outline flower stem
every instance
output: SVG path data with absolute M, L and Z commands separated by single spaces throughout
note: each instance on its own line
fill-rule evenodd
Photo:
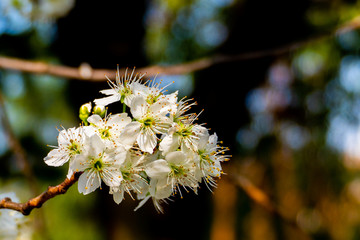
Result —
M 126 111 L 126 104 L 123 103 L 123 113 L 127 112 Z

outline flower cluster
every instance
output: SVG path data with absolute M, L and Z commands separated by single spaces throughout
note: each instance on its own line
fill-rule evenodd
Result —
M 109 81 L 110 89 L 99 91 L 108 96 L 94 100 L 96 105 L 92 110 L 91 103 L 85 104 L 80 108 L 80 116 L 84 124 L 79 127 L 59 130 L 58 145 L 54 147 L 44 159 L 46 164 L 53 166 L 60 166 L 69 161 L 68 179 L 75 172 L 82 172 L 78 184 L 79 193 L 89 194 L 104 184 L 108 186 L 115 202 L 119 204 L 123 200 L 125 191 L 132 197 L 136 194 L 137 199 L 141 200 L 138 207 L 142 206 L 150 197 L 158 211 L 162 211 L 159 204 L 178 192 L 182 197 L 182 189 L 187 191 L 191 190 L 196 193 L 200 183 L 204 181 L 210 190 L 216 184 L 216 180 L 222 173 L 221 162 L 229 160 L 229 156 L 224 153 L 229 149 L 219 146 L 218 135 L 209 133 L 208 129 L 201 124 L 195 123 L 199 114 L 187 113 L 196 103 L 189 99 L 178 100 L 178 91 L 168 94 L 160 84 L 150 80 L 146 81 L 142 79 L 144 75 L 134 74 L 134 70 L 121 77 L 118 71 L 115 82 Z M 111 114 L 107 115 L 105 106 L 120 101 L 123 105 L 123 112 L 118 114 Z

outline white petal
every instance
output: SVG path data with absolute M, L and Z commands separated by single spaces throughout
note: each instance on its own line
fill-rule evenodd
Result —
M 83 163 L 86 158 L 82 155 L 76 155 L 76 157 L 70 160 L 69 168 L 68 173 L 66 176 L 69 180 L 74 173 L 75 172 L 79 172 L 83 171 L 88 167 L 87 164 L 83 164 Z
M 209 171 L 209 175 L 213 176 L 214 177 L 219 177 L 221 175 L 222 169 L 221 165 L 219 161 L 215 161 L 213 166 L 210 167 L 212 168 L 208 169 L 212 171 Z
M 114 154 L 114 156 L 112 156 L 113 161 L 114 165 L 119 167 L 124 164 L 125 160 L 126 162 L 127 157 L 130 157 L 130 153 L 128 156 L 128 153 L 124 147 L 120 145 L 116 147 Z
M 54 166 L 56 167 L 61 166 L 65 163 L 70 159 L 69 153 L 64 151 L 59 148 L 58 149 L 54 149 L 50 151 L 46 157 L 44 159 L 45 163 L 50 166 Z
M 205 149 L 206 145 L 208 144 L 209 138 L 209 134 L 202 134 L 204 135 L 200 135 L 199 137 L 197 149 L 203 149 L 201 150 Z
M 166 106 L 167 110 L 166 108 L 167 111 L 176 112 L 178 107 L 177 103 L 177 99 L 178 91 L 175 92 L 167 95 L 163 95 L 159 101 L 162 102 L 167 102 Z
M 90 143 L 89 150 L 88 154 L 91 156 L 99 156 L 97 155 L 102 154 L 105 148 L 105 144 L 99 136 L 95 134 L 96 135 L 92 135 L 89 139 Z
M 80 155 L 76 155 L 71 161 L 70 159 L 69 170 L 71 169 L 74 172 L 79 172 L 83 171 L 91 166 L 89 162 L 88 161 L 88 156 L 83 154 L 78 154 Z
M 117 132 L 119 132 L 119 133 L 124 129 L 127 124 L 131 123 L 131 118 L 127 116 L 127 113 L 120 113 L 122 114 L 117 114 L 113 115 L 109 118 L 107 124 L 109 125 L 107 126 L 115 127 Z
M 121 96 L 120 94 L 116 94 L 111 96 L 98 99 L 95 99 L 94 102 L 96 105 L 101 105 L 106 106 L 110 104 L 115 102 L 120 101 Z
M 181 147 L 180 147 L 182 152 L 187 156 L 191 156 L 194 155 L 195 151 L 197 154 L 197 146 L 195 145 L 190 145 L 190 146 L 189 148 L 187 143 L 186 145 L 187 142 L 183 142 L 185 141 L 181 142 Z M 194 143 L 197 144 L 197 142 Z
M 146 165 L 145 171 L 148 176 L 152 178 L 158 178 L 156 179 L 162 178 L 166 178 L 166 177 L 171 170 L 169 166 L 168 165 L 167 161 L 166 161 L 162 159 L 158 159 L 160 160 L 156 160 Z
M 90 137 L 95 134 L 96 134 L 95 128 L 94 128 L 91 126 L 82 126 L 83 130 L 83 133 L 87 136 L 85 137 L 83 137 L 84 142 L 85 141 L 90 139 L 86 138 L 87 137 Z
M 217 144 L 218 138 L 215 132 L 214 134 L 209 137 L 209 146 L 207 147 L 214 149 L 215 149 Z
M 58 139 L 58 145 L 60 146 L 64 145 L 68 145 L 70 140 L 68 137 L 68 133 L 67 130 L 62 130 L 59 132 Z M 70 129 L 69 130 L 70 132 Z
M 186 162 L 186 156 L 183 152 L 179 151 L 174 151 L 176 152 L 171 152 L 167 154 L 165 158 L 167 162 L 177 165 L 180 165 Z
M 109 167 L 102 170 L 101 177 L 105 184 L 111 187 L 115 187 L 119 186 L 123 178 L 121 173 L 117 168 Z
M 144 198 L 148 196 L 149 188 L 149 184 L 147 182 L 143 181 L 139 181 L 138 185 L 139 187 L 140 192 L 137 192 L 137 196 L 136 196 L 138 200 L 144 199 Z
M 119 94 L 113 89 L 104 89 L 106 90 L 101 90 L 100 93 L 107 95 L 112 95 Z
M 94 191 L 100 186 L 101 182 L 100 178 L 97 173 L 98 172 L 92 171 L 85 171 L 80 177 L 78 183 L 78 191 L 83 194 L 86 195 Z
M 135 142 L 140 132 L 141 123 L 135 121 L 128 124 L 124 129 L 120 135 L 119 140 L 119 142 L 125 146 L 127 150 L 128 149 L 131 148 Z
M 120 204 L 124 197 L 124 191 L 121 191 L 119 188 L 119 191 L 113 192 L 113 200 L 118 204 Z
M 169 113 L 171 107 L 171 103 L 167 101 L 158 101 L 151 105 L 150 104 L 149 111 L 154 115 L 159 116 L 164 116 Z
M 149 187 L 149 191 L 150 195 L 154 197 L 156 192 L 156 187 L 158 180 L 159 179 L 153 178 L 150 179 Z
M 93 124 L 98 127 L 102 127 L 104 126 L 104 122 L 102 118 L 99 115 L 95 114 L 87 118 L 87 120 L 88 122 Z
M 133 99 L 134 99 L 136 95 L 132 94 L 127 96 L 126 96 L 124 100 L 124 102 L 126 105 L 126 106 L 130 107 Z
M 170 102 L 171 103 L 176 104 L 177 102 L 178 91 L 176 91 L 170 94 L 166 95 L 165 96 L 166 100 Z
M 149 91 L 149 88 L 146 86 L 137 82 L 136 82 L 132 83 L 132 84 L 130 88 L 134 95 L 137 96 L 141 95 L 142 96 L 146 98 L 147 95 Z
M 156 134 L 152 131 L 148 129 L 143 131 L 138 135 L 137 140 L 139 146 L 141 150 L 149 153 L 153 153 L 153 151 L 157 144 L 157 139 Z
M 132 100 L 130 108 L 132 115 L 135 119 L 140 119 L 144 117 L 147 111 L 148 107 L 148 105 L 144 98 L 141 96 L 137 96 Z
M 196 136 L 200 137 L 204 137 L 209 136 L 209 134 L 207 128 L 204 127 L 199 125 L 194 125 L 192 129 L 192 130 L 195 134 Z
M 116 125 L 120 123 L 122 116 L 121 118 L 121 114 L 113 114 L 115 115 L 111 115 L 108 119 L 107 124 L 110 126 Z M 124 113 L 122 113 L 126 115 L 125 116 L 128 114 Z
M 195 168 L 194 172 L 194 176 L 196 180 L 200 183 L 202 182 L 202 179 L 204 175 L 203 174 L 202 170 L 198 167 L 196 168 Z
M 172 193 L 173 189 L 172 190 L 172 185 L 167 182 L 167 178 L 162 178 L 157 181 L 155 194 L 155 198 L 160 199 L 162 199 L 170 197 Z
M 141 201 L 140 201 L 138 205 L 134 210 L 135 211 L 136 211 L 144 205 L 151 197 L 152 196 L 148 196 L 146 197 Z
M 179 145 L 179 137 L 176 135 L 166 135 L 162 140 L 159 146 L 159 150 L 162 151 L 163 151 L 163 155 L 165 155 L 170 152 L 176 151 L 178 149 Z

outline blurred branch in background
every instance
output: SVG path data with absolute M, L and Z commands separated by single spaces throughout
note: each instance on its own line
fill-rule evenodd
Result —
M 217 55 L 210 57 L 203 58 L 185 63 L 178 64 L 167 66 L 160 66 L 156 65 L 137 69 L 140 72 L 145 72 L 149 75 L 155 75 L 159 73 L 166 75 L 174 75 L 185 74 L 208 68 L 215 65 L 223 63 L 240 61 L 261 58 L 271 56 L 278 56 L 296 50 L 309 44 L 319 41 L 360 28 L 360 16 L 359 16 L 327 33 L 304 40 L 292 43 L 279 47 L 266 50 L 262 50 L 234 55 Z M 73 67 L 57 65 L 36 61 L 32 61 L 21 59 L 6 57 L 0 57 L 0 68 L 4 69 L 8 69 L 38 74 L 46 74 L 73 79 L 95 81 L 102 81 L 106 80 L 105 75 L 111 78 L 115 78 L 116 71 L 108 69 L 93 69 L 89 64 L 85 63 L 82 64 L 78 67 Z M 125 68 L 120 68 L 120 74 L 124 74 Z
M 252 201 L 266 210 L 273 215 L 280 218 L 282 221 L 290 226 L 300 233 L 302 237 L 301 239 L 307 239 L 307 240 L 311 239 L 309 235 L 301 229 L 301 228 L 297 223 L 296 219 L 292 219 L 286 216 L 283 212 L 283 210 L 270 200 L 269 196 L 263 191 L 252 183 L 249 179 L 242 175 L 234 172 L 229 172 L 230 181 L 235 185 L 241 188 Z
M 16 136 L 13 130 L 8 117 L 3 96 L 0 91 L 0 121 L 4 132 L 7 138 L 9 147 L 15 156 L 16 165 L 24 176 L 26 180 L 27 185 L 28 185 L 32 195 L 36 195 L 40 192 L 38 183 L 32 167 L 30 163 L 25 150 L 22 146 L 19 140 Z M 43 213 L 40 213 L 34 222 L 34 226 L 38 231 L 42 233 L 44 237 L 48 235 L 45 225 L 45 217 Z M 10 206 L 6 207 L 11 209 L 11 205 L 15 206 L 13 202 L 9 199 L 0 200 L 0 208 L 3 208 L 3 204 L 10 204 Z
M 211 235 L 211 239 L 215 239 L 232 240 L 236 239 L 236 218 L 238 197 L 237 194 L 237 188 L 242 190 L 250 200 L 258 206 L 263 209 L 271 216 L 279 219 L 293 230 L 297 235 L 297 239 L 302 239 L 307 240 L 312 239 L 310 235 L 301 228 L 297 222 L 297 218 L 293 218 L 286 214 L 286 210 L 278 206 L 269 196 L 266 192 L 255 185 L 253 181 L 246 176 L 234 169 L 238 169 L 242 168 L 241 165 L 235 164 L 231 166 L 223 166 L 225 167 L 224 171 L 228 174 L 220 181 L 218 186 L 215 190 L 214 201 L 214 220 Z
M 66 193 L 69 188 L 76 182 L 80 176 L 82 172 L 75 172 L 70 179 L 66 178 L 62 183 L 56 186 L 49 186 L 47 190 L 39 195 L 29 200 L 25 203 L 18 203 L 12 202 L 10 198 L 5 198 L 0 201 L 0 209 L 2 208 L 15 210 L 20 212 L 24 215 L 29 215 L 34 208 L 39 208 L 48 200 L 58 195 Z
M 33 194 L 38 194 L 39 190 L 37 182 L 31 166 L 27 157 L 26 153 L 18 139 L 13 132 L 8 118 L 6 112 L 5 105 L 2 93 L 0 91 L 0 120 L 2 125 L 9 144 L 10 148 L 15 155 L 16 164 L 19 169 L 24 175 Z

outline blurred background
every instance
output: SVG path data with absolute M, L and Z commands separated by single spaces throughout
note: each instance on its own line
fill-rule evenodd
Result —
M 85 62 L 94 68 L 116 69 L 117 63 L 120 68 L 179 64 L 219 54 L 229 56 L 245 53 L 251 57 L 220 63 L 186 75 L 158 75 L 165 83 L 176 81 L 168 89 L 172 91 L 179 89 L 180 96 L 194 97 L 198 104 L 197 112 L 204 110 L 198 121 L 206 123 L 230 149 L 232 160 L 223 164 L 226 173 L 212 193 L 203 185 L 198 195 L 191 193 L 164 206 L 165 214 L 158 214 L 150 202 L 134 213 L 137 202 L 128 197 L 119 206 L 115 204 L 105 188 L 86 196 L 80 195 L 75 185 L 64 195 L 50 200 L 40 209 L 34 210 L 20 229 L 19 239 L 218 239 L 222 240 L 245 239 L 253 240 L 298 239 L 360 239 L 360 32 L 356 26 L 344 31 L 336 31 L 345 24 L 360 18 L 360 1 L 318 0 L 174 0 L 130 1 L 62 0 L 0 0 L 0 55 L 76 67 Z M 81 105 L 102 96 L 98 91 L 108 87 L 106 81 L 94 82 L 43 75 L 28 74 L 13 70 L 0 69 L 1 111 L 2 119 L 0 129 L 0 192 L 15 192 L 22 202 L 45 190 L 47 186 L 62 183 L 68 167 L 53 168 L 44 164 L 43 159 L 50 149 L 47 145 L 56 145 L 57 126 L 71 127 L 79 125 L 78 110 Z M 20 154 L 8 140 L 9 128 L 6 119 L 26 154 Z M 26 166 L 18 159 L 25 155 L 29 162 Z M 116 113 L 120 111 L 115 104 L 111 110 Z M 284 51 L 271 51 L 288 46 Z

